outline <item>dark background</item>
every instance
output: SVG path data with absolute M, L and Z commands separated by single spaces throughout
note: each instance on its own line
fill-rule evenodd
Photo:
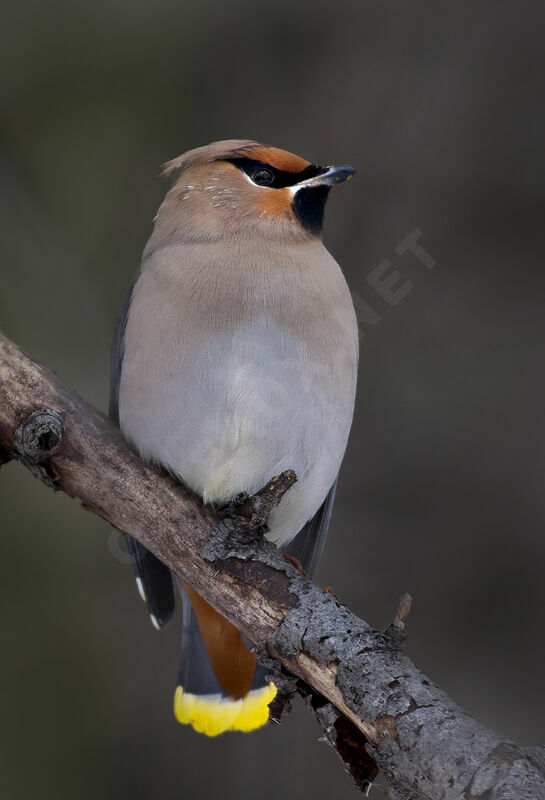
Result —
M 481 721 L 526 744 L 545 740 L 544 435 L 543 191 L 544 183 L 544 5 L 533 0 L 476 3 L 336 1 L 195 3 L 96 0 L 92 3 L 21 1 L 2 8 L 0 91 L 1 136 L 0 169 L 0 321 L 5 332 L 103 410 L 107 407 L 109 341 L 116 318 L 166 186 L 157 177 L 161 163 L 189 148 L 220 138 L 252 137 L 293 151 L 319 163 L 352 163 L 358 177 L 332 194 L 327 215 L 326 242 L 343 266 L 352 290 L 382 317 L 378 325 L 364 324 L 357 409 L 329 539 L 317 579 L 378 628 L 388 625 L 402 591 L 414 594 L 408 651 L 422 669 Z M 300 707 L 282 724 L 251 735 L 207 740 L 176 724 L 171 709 L 178 655 L 178 622 L 159 636 L 150 625 L 129 569 L 111 556 L 116 542 L 105 523 L 37 483 L 23 468 L 11 464 L 1 471 L 1 660 L 0 773 L 4 796 L 10 800 L 247 797 L 357 797 L 309 716 Z M 370 271 L 386 257 L 415 288 L 397 307 L 388 306 L 365 281 Z M 415 227 L 438 266 L 430 271 L 410 255 L 396 257 L 395 248 Z

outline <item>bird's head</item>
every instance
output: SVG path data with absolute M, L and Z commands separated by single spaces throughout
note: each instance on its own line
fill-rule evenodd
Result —
M 320 236 L 325 204 L 331 186 L 349 179 L 356 170 L 347 166 L 319 166 L 286 151 L 249 140 L 230 140 L 217 142 L 188 152 L 168 163 L 163 172 L 175 181 L 159 211 L 156 223 L 156 233 L 163 237 L 199 241 L 212 240 L 231 235 L 238 236 L 282 237 L 291 240 Z

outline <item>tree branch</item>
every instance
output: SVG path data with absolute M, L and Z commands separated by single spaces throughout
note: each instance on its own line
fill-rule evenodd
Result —
M 41 366 L 33 362 L 6 337 L 0 334 L 0 451 L 19 460 L 51 486 L 81 500 L 82 505 L 102 517 L 121 532 L 130 533 L 153 552 L 284 669 L 307 684 L 309 702 L 332 742 L 356 773 L 356 753 L 364 762 L 364 745 L 385 774 L 390 798 L 521 800 L 545 799 L 545 771 L 540 748 L 524 749 L 480 725 L 456 705 L 412 664 L 401 648 L 408 601 L 402 603 L 392 627 L 383 634 L 349 612 L 332 595 L 313 585 L 258 533 L 275 494 L 271 483 L 261 495 L 261 506 L 250 503 L 246 518 L 230 513 L 221 521 L 185 488 L 141 462 L 107 419 Z

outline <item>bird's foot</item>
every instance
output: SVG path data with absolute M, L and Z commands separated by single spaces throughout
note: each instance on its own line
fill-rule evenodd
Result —
M 249 495 L 245 492 L 239 493 L 227 504 L 217 510 L 222 518 L 235 520 L 250 529 L 264 533 L 268 530 L 267 521 L 271 512 L 278 504 L 284 495 L 293 485 L 297 479 L 294 470 L 288 470 L 272 478 L 266 485 L 253 495 Z
M 240 492 L 227 503 L 217 508 L 217 513 L 224 516 L 234 516 L 238 515 L 240 511 L 250 499 L 250 497 L 247 492 Z

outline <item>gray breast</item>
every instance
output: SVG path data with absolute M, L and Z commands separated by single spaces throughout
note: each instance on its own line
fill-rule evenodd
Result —
M 157 253 L 146 263 L 134 289 L 125 334 L 125 350 L 119 389 L 120 426 L 127 438 L 133 442 L 144 458 L 163 464 L 208 502 L 223 503 L 241 491 L 254 492 L 281 470 L 294 468 L 299 480 L 272 516 L 270 538 L 279 543 L 287 543 L 318 509 L 335 479 L 344 453 L 353 411 L 357 354 L 356 324 L 350 297 L 339 269 L 325 249 L 312 253 L 302 250 L 283 259 L 278 255 L 266 264 L 240 253 L 225 266 L 225 252 L 217 253 L 205 245 L 194 248 L 181 247 Z

